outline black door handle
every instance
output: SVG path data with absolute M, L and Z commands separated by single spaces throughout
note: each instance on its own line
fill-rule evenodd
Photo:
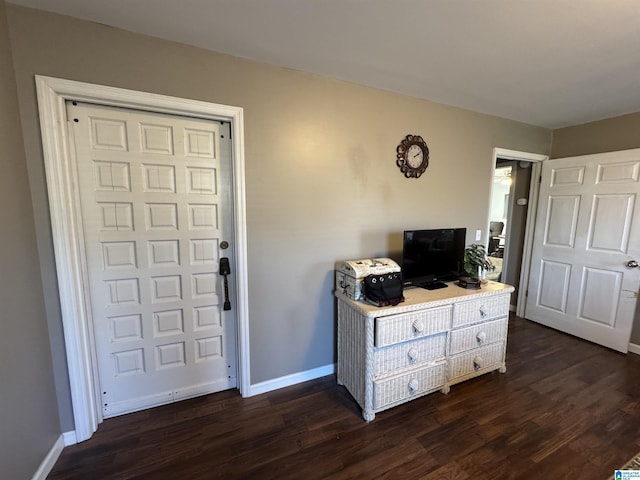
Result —
M 227 276 L 231 273 L 229 259 L 226 257 L 221 257 L 220 260 L 219 272 L 224 278 L 224 293 L 225 299 L 224 301 L 223 310 L 228 311 L 226 310 L 231 310 L 231 306 L 229 298 L 228 280 Z

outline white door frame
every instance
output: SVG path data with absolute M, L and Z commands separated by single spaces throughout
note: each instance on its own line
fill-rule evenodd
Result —
M 234 234 L 236 261 L 233 278 L 237 285 L 238 388 L 243 396 L 249 395 L 250 387 L 248 298 L 243 108 L 235 107 L 41 76 L 36 76 L 36 82 L 46 176 L 50 207 L 52 231 L 74 420 L 76 441 L 82 441 L 91 437 L 102 420 L 96 358 L 91 325 L 91 313 L 80 209 L 79 193 L 72 185 L 77 184 L 76 171 L 67 124 L 65 101 L 71 100 L 207 119 L 231 121 L 232 134 L 232 159 L 234 199 Z
M 531 173 L 532 177 L 529 194 L 522 258 L 522 263 L 519 282 L 516 309 L 516 315 L 524 317 L 530 267 L 530 263 L 533 245 L 533 237 L 535 226 L 535 222 L 540 185 L 538 181 L 541 171 L 541 162 L 549 159 L 548 155 L 537 154 L 500 148 L 494 148 L 493 153 L 493 165 L 492 180 L 495 173 L 495 167 L 498 158 L 519 161 L 527 161 L 533 163 Z M 509 253 L 505 250 L 505 257 Z M 490 194 L 490 203 L 492 198 Z

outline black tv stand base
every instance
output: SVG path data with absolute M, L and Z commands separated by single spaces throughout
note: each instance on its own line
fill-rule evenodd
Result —
M 447 287 L 449 286 L 445 283 L 440 281 L 436 281 L 434 282 L 430 282 L 418 285 L 422 288 L 424 288 L 428 290 L 434 290 Z

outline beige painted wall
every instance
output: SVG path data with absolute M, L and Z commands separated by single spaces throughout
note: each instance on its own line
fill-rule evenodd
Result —
M 373 256 L 399 256 L 403 229 L 451 226 L 468 228 L 470 241 L 475 230 L 482 229 L 485 240 L 494 147 L 546 154 L 550 153 L 551 131 L 536 127 L 286 69 L 266 65 L 48 13 L 10 6 L 8 16 L 13 47 L 28 165 L 38 227 L 39 253 L 42 266 L 54 356 L 64 355 L 60 337 L 60 321 L 33 76 L 38 74 L 244 107 L 245 118 L 251 370 L 252 384 L 332 364 L 335 360 L 333 271 L 336 261 Z M 431 163 L 425 175 L 417 181 L 403 178 L 395 164 L 395 147 L 409 132 L 425 136 L 431 150 Z M 72 428 L 68 401 L 62 404 L 63 428 Z
M 553 140 L 551 158 L 558 158 L 640 148 L 640 112 L 556 130 L 553 133 Z M 631 339 L 632 344 L 640 345 L 640 302 L 638 302 Z
M 553 130 L 552 158 L 557 158 L 622 150 L 640 148 L 640 112 L 561 129 Z
M 0 160 L 2 167 L 0 178 L 0 216 L 1 234 L 0 265 L 0 323 L 2 330 L 0 337 L 0 479 L 27 479 L 33 477 L 40 464 L 61 434 L 54 384 L 53 370 L 51 366 L 48 332 L 39 267 L 36 251 L 36 236 L 19 117 L 17 95 L 10 48 L 4 0 L 0 0 Z

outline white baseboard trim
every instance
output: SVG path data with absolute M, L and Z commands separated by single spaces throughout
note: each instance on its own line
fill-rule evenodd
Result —
M 53 468 L 63 449 L 64 445 L 63 435 L 60 435 L 50 450 L 41 463 L 38 469 L 32 478 L 32 480 L 45 480 Z
M 75 445 L 77 442 L 77 438 L 75 430 L 73 431 L 63 432 L 62 436 L 63 436 L 64 444 L 65 448 L 66 446 Z
M 257 395 L 282 388 L 318 378 L 328 375 L 334 374 L 336 370 L 335 364 L 331 364 L 298 373 L 292 374 L 258 383 L 250 386 L 250 391 L 247 397 Z
M 640 355 L 640 345 L 636 344 L 630 343 L 628 348 L 629 352 Z

